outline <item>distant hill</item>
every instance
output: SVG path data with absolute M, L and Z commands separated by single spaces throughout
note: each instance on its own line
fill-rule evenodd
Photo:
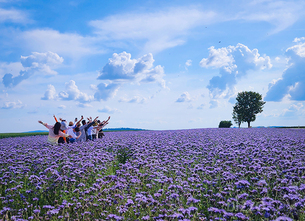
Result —
M 32 131 L 22 132 L 25 133 L 40 133 L 49 132 L 46 130 L 34 130 L 36 131 Z

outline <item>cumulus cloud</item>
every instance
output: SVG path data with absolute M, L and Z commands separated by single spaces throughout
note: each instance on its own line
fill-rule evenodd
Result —
M 24 12 L 19 10 L 13 9 L 6 9 L 0 8 L 0 21 L 1 23 L 5 22 L 20 23 L 24 24 L 30 22 L 30 20 Z
M 105 113 L 112 113 L 121 112 L 119 110 L 115 108 L 111 108 L 107 106 L 103 107 L 105 108 L 99 109 L 98 108 L 98 112 Z
M 111 82 L 110 84 L 102 83 L 97 86 L 90 86 L 97 91 L 94 96 L 96 100 L 106 100 L 111 97 L 113 97 L 121 86 L 126 83 L 135 83 L 139 84 L 146 83 L 155 83 L 159 84 L 162 88 L 166 88 L 166 83 L 164 79 L 164 72 L 163 68 L 159 65 L 155 67 L 153 65 L 154 61 L 153 56 L 151 53 L 145 55 L 137 59 L 132 59 L 131 54 L 126 52 L 119 53 L 121 54 L 114 53 L 107 64 L 103 67 L 98 76 L 97 80 L 106 80 Z
M 63 62 L 63 58 L 57 55 L 56 53 L 50 52 L 43 53 L 33 52 L 32 55 L 28 56 L 21 56 L 21 63 L 24 70 L 21 70 L 17 76 L 14 76 L 10 73 L 5 74 L 2 79 L 2 83 L 3 83 L 5 87 L 14 87 L 24 80 L 28 79 L 29 78 L 36 73 L 48 75 L 54 75 L 58 73 L 52 69 L 55 68 Z
M 76 81 L 71 80 L 65 84 L 66 90 L 59 93 L 59 97 L 64 100 L 73 100 L 81 102 L 79 103 L 84 103 L 89 102 L 93 100 L 93 96 L 87 94 L 80 91 L 77 86 L 75 82 Z
M 304 39 L 300 38 L 299 40 L 295 41 L 297 44 L 291 47 L 286 50 L 285 54 L 288 58 L 287 67 L 284 71 L 281 79 L 275 80 L 269 84 L 269 89 L 264 99 L 267 101 L 281 101 L 287 95 L 291 100 L 304 101 L 305 99 L 305 43 Z
M 20 83 L 20 82 L 29 78 L 33 73 L 28 71 L 20 71 L 19 75 L 18 75 L 14 77 L 12 74 L 8 73 L 4 75 L 2 79 L 2 83 L 3 83 L 5 87 L 14 87 Z
M 97 85 L 97 91 L 94 95 L 94 98 L 99 101 L 103 100 L 105 101 L 109 99 L 110 98 L 114 97 L 118 90 L 120 86 L 120 84 L 116 83 L 112 83 L 108 84 L 104 83 L 100 83 L 102 84 Z
M 165 82 L 163 78 L 164 74 L 163 68 L 159 65 L 153 68 L 154 59 L 151 53 L 145 55 L 137 59 L 131 59 L 131 54 L 126 52 L 119 53 L 121 54 L 114 53 L 112 57 L 109 61 L 103 68 L 100 72 L 98 78 L 100 80 L 106 80 L 130 82 L 130 81 L 143 82 L 157 82 L 163 87 L 165 87 Z
M 185 92 L 181 95 L 180 96 L 176 101 L 177 102 L 190 102 L 192 100 L 190 94 L 187 92 Z
M 121 80 L 134 79 L 136 74 L 134 70 L 136 61 L 135 59 L 131 59 L 131 54 L 124 52 L 123 52 L 119 54 L 115 53 L 113 54 L 112 58 L 110 58 L 108 63 L 104 66 L 98 77 L 98 79 L 103 80 Z
M 230 95 L 231 91 L 233 87 L 241 77 L 245 76 L 249 70 L 261 70 L 267 68 L 271 68 L 272 66 L 269 56 L 264 55 L 262 56 L 259 54 L 257 49 L 250 50 L 247 46 L 239 43 L 237 46 L 230 46 L 223 48 L 216 49 L 213 47 L 209 48 L 209 58 L 203 58 L 200 62 L 200 66 L 207 68 L 219 68 L 219 76 L 214 76 L 210 81 L 207 87 L 210 91 L 212 98 L 216 98 L 228 90 L 227 95 Z
M 49 52 L 43 53 L 36 52 L 32 52 L 32 55 L 26 56 L 21 56 L 21 62 L 24 68 L 25 67 L 34 68 L 38 68 L 42 70 L 48 70 L 51 68 L 53 68 L 63 63 L 64 59 L 57 54 L 50 51 Z M 49 74 L 54 74 L 54 71 L 53 71 Z
M 48 84 L 48 87 L 44 95 L 41 99 L 44 100 L 53 100 L 57 97 L 56 92 L 56 90 L 54 86 L 50 84 L 49 86 Z
M 61 109 L 66 109 L 66 106 L 64 105 L 59 105 L 58 108 Z
M 2 109 L 19 109 L 24 107 L 24 106 L 20 100 L 16 101 L 18 102 L 11 101 L 5 102 L 3 106 L 2 105 Z
M 166 88 L 166 83 L 164 79 L 162 78 L 165 76 L 164 73 L 164 68 L 159 65 L 154 68 L 150 70 L 143 72 L 142 71 L 142 76 L 140 76 L 140 82 L 143 83 L 152 83 L 157 82 L 162 88 Z

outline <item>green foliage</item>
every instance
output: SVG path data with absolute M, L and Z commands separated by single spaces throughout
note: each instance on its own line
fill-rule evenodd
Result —
M 120 146 L 117 151 L 117 157 L 116 155 L 118 163 L 125 164 L 127 161 L 132 155 L 131 149 L 125 146 L 123 147 Z
M 20 137 L 31 136 L 44 135 L 48 135 L 48 132 L 31 132 L 27 133 L 0 133 L 0 139 L 4 138 L 13 137 Z
M 219 128 L 229 128 L 233 125 L 231 121 L 221 121 L 219 124 Z
M 248 127 L 250 127 L 250 122 L 252 122 L 256 120 L 256 116 L 257 114 L 262 112 L 263 111 L 263 107 L 265 103 L 267 103 L 262 100 L 262 95 L 256 92 L 249 91 L 239 92 L 236 98 L 237 102 L 233 108 L 233 119 L 239 126 L 240 127 L 241 122 L 246 122 L 248 123 Z

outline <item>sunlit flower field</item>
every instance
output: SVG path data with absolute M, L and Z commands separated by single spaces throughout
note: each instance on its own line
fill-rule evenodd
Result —
M 108 132 L 104 138 L 93 142 L 76 143 L 50 147 L 46 142 L 47 136 L 37 136 L 0 139 L 0 219 L 7 220 L 177 220 L 305 220 L 304 206 L 305 202 L 305 129 L 286 129 L 264 128 L 232 129 L 203 129 L 162 131 Z

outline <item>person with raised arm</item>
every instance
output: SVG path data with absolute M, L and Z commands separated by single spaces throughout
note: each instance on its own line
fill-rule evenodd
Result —
M 67 128 L 67 124 L 65 119 L 64 121 L 62 118 L 59 118 L 61 125 L 61 126 L 60 130 L 64 133 L 66 133 Z M 68 144 L 69 140 L 70 139 L 66 139 L 66 137 L 61 137 L 58 139 L 58 143 L 65 143 L 67 142 Z M 53 116 L 56 122 L 59 122 L 54 114 Z
M 88 124 L 85 119 L 84 121 L 84 119 L 82 115 L 81 117 L 81 121 L 83 125 L 79 127 L 81 134 L 79 138 L 75 140 L 78 142 L 81 142 L 86 141 L 86 130 L 91 126 L 94 124 L 98 117 L 98 116 L 92 121 L 93 120 L 89 120 Z
M 41 121 L 39 121 L 37 122 L 43 125 L 47 128 L 49 129 L 49 133 L 47 141 L 50 144 L 54 145 L 58 145 L 58 139 L 61 137 L 73 137 L 64 133 L 60 130 L 61 126 L 61 124 L 60 122 L 56 122 L 54 125 L 50 125 Z
M 110 119 L 110 115 L 108 118 L 108 119 L 101 122 L 100 121 L 97 127 L 96 125 L 96 130 L 98 134 L 98 138 L 102 138 L 104 135 L 103 130 L 102 130 L 108 123 Z

